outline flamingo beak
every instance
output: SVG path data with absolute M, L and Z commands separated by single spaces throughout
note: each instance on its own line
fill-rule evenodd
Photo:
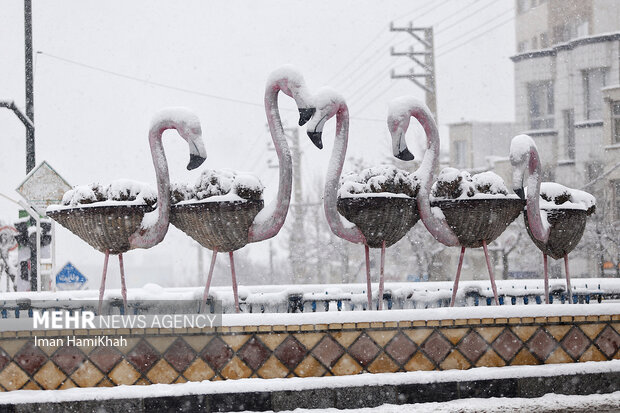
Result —
M 187 170 L 192 170 L 198 168 L 206 159 L 206 157 L 203 157 L 199 155 L 191 154 L 190 155 L 190 160 L 187 166 Z
M 520 188 L 518 188 L 514 189 L 515 194 L 517 194 L 521 199 L 525 199 L 525 197 L 524 188 L 522 187 Z
M 299 126 L 303 126 L 305 124 L 311 119 L 314 114 L 316 110 L 317 109 L 312 107 L 310 108 L 299 108 L 299 123 L 298 121 Z
M 410 161 L 415 159 L 414 155 L 407 149 L 409 148 L 405 148 L 405 149 L 401 151 L 396 155 L 394 156 L 397 158 L 404 161 Z
M 321 149 L 323 148 L 322 139 L 322 132 L 314 132 L 308 131 L 307 133 L 309 137 L 314 144 L 317 148 Z

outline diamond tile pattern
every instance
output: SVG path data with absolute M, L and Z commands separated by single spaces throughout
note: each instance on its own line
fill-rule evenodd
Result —
M 253 327 L 218 330 L 200 334 L 162 332 L 126 334 L 127 348 L 106 347 L 84 348 L 69 346 L 37 348 L 29 338 L 0 336 L 0 392 L 24 389 L 62 389 L 74 387 L 112 386 L 260 377 L 267 378 L 324 376 L 423 370 L 466 369 L 473 367 L 559 363 L 609 360 L 619 356 L 620 337 L 617 318 L 608 317 L 566 322 L 557 318 L 528 319 L 524 324 L 510 324 L 492 319 L 471 320 L 466 324 L 427 322 L 418 326 L 404 323 L 368 323 L 318 326 L 311 328 L 270 330 Z
M 75 371 L 78 367 L 84 360 L 86 357 L 79 349 L 78 347 L 72 346 L 68 346 L 66 347 L 62 347 L 55 352 L 51 359 L 62 371 L 69 375 Z

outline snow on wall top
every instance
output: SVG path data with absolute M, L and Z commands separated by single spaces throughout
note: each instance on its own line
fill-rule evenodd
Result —
M 157 192 L 148 184 L 127 179 L 118 179 L 106 185 L 98 183 L 93 183 L 85 185 L 79 185 L 75 186 L 64 194 L 60 205 L 50 205 L 47 210 L 56 210 L 81 206 L 94 206 L 129 205 L 145 205 L 154 206 L 157 201 Z
M 340 178 L 341 186 L 338 192 L 338 197 L 343 198 L 352 197 L 364 194 L 402 194 L 412 198 L 416 198 L 420 185 L 419 181 L 415 175 L 388 165 L 383 165 L 362 170 L 358 173 L 352 172 L 344 175 Z
M 204 170 L 201 175 L 193 186 L 185 184 L 171 184 L 171 193 L 172 203 L 199 201 L 223 201 L 256 200 L 262 199 L 264 187 L 258 178 L 253 175 L 234 171 L 226 169 L 220 170 Z
M 508 194 L 508 190 L 502 178 L 490 171 L 476 174 L 472 176 L 467 171 L 463 171 L 453 168 L 444 168 L 439 175 L 431 190 L 431 200 L 448 199 L 475 199 L 493 197 L 517 197 L 513 194 Z

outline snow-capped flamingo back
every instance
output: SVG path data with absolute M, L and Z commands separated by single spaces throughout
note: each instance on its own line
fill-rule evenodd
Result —
M 421 220 L 433 237 L 446 246 L 455 246 L 459 245 L 458 239 L 447 223 L 443 214 L 435 215 L 430 205 L 429 197 L 433 181 L 433 176 L 439 160 L 440 144 L 438 130 L 431 112 L 425 104 L 412 97 L 402 97 L 394 100 L 389 104 L 388 127 L 392 137 L 394 156 L 400 159 L 409 160 L 414 159 L 406 146 L 405 135 L 412 116 L 422 125 L 426 135 L 427 148 L 420 166 L 415 173 L 420 181 L 420 187 L 417 197 L 417 203 Z
M 159 111 L 152 119 L 149 134 L 149 142 L 154 166 L 156 173 L 158 196 L 156 210 L 145 215 L 140 229 L 129 237 L 130 248 L 149 248 L 161 242 L 165 236 L 169 225 L 170 207 L 170 182 L 168 166 L 162 142 L 163 132 L 168 129 L 175 129 L 182 138 L 189 144 L 190 160 L 187 166 L 188 170 L 194 169 L 201 165 L 206 158 L 206 151 L 202 139 L 202 134 L 200 122 L 197 116 L 189 110 L 184 108 L 170 108 Z
M 523 185 L 526 169 L 528 174 L 527 183 L 527 206 L 526 211 L 530 230 L 535 238 L 544 243 L 548 241 L 550 230 L 548 223 L 542 219 L 540 210 L 539 201 L 541 182 L 541 171 L 540 160 L 536 145 L 532 138 L 526 134 L 522 134 L 512 138 L 510 149 L 510 161 L 513 168 L 513 191 L 522 198 L 525 197 Z
M 336 138 L 329 163 L 325 186 L 324 199 L 324 207 L 327 220 L 332 232 L 339 237 L 354 243 L 366 244 L 365 237 L 357 227 L 350 223 L 346 226 L 342 217 L 337 210 L 337 193 L 340 181 L 340 177 L 344 164 L 348 142 L 349 116 L 347 104 L 342 96 L 334 90 L 327 88 L 322 88 L 314 97 L 314 103 L 316 107 L 316 112 L 308 122 L 307 127 L 308 136 L 317 146 L 322 145 L 321 138 L 324 125 L 331 117 L 336 116 Z
M 279 184 L 276 199 L 262 209 L 255 218 L 253 223 L 248 232 L 248 242 L 257 242 L 268 239 L 276 235 L 284 224 L 289 207 L 292 189 L 292 161 L 291 154 L 280 117 L 278 103 L 278 95 L 280 91 L 293 98 L 297 104 L 300 116 L 299 125 L 305 124 L 314 112 L 311 102 L 311 97 L 307 89 L 303 76 L 292 66 L 287 65 L 273 71 L 268 79 L 265 91 L 264 102 L 269 128 L 274 144 L 279 163 Z

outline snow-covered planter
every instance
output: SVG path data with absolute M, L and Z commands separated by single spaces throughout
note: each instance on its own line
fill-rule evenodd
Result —
M 76 186 L 65 193 L 60 205 L 50 205 L 47 209 L 47 215 L 61 224 L 94 248 L 102 252 L 108 251 L 113 254 L 123 253 L 129 250 L 129 237 L 140 228 L 145 213 L 154 210 L 157 200 L 157 192 L 147 184 L 130 180 L 123 179 L 114 181 L 107 185 L 97 183 Z
M 584 233 L 587 217 L 596 211 L 595 198 L 587 192 L 569 188 L 552 182 L 541 183 L 539 203 L 543 225 L 547 225 L 551 229 L 546 244 L 538 240 L 532 235 L 528 222 L 527 214 L 524 215 L 527 230 L 532 240 L 543 253 L 557 259 L 562 258 L 569 253 L 576 247 Z
M 337 207 L 340 214 L 359 228 L 365 237 L 368 245 L 373 248 L 381 248 L 383 241 L 389 247 L 402 238 L 419 219 L 416 201 L 416 197 L 420 186 L 418 179 L 414 175 L 391 166 L 380 166 L 366 169 L 358 173 L 350 173 L 341 177 L 341 186 L 338 193 Z
M 171 198 L 172 202 L 170 222 L 175 226 L 200 243 L 204 247 L 221 252 L 233 251 L 242 247 L 248 242 L 248 231 L 256 216 L 265 204 L 262 198 L 264 188 L 259 179 L 252 175 L 240 173 L 228 170 L 205 170 L 194 185 L 172 184 L 171 189 Z
M 493 172 L 485 172 L 471 176 L 468 172 L 446 167 L 439 175 L 431 190 L 431 206 L 434 214 L 442 214 L 457 237 L 462 247 L 475 248 L 483 246 L 483 240 L 488 243 L 496 239 L 514 219 L 516 219 L 525 206 L 525 201 L 514 194 L 509 194 L 503 180 Z

